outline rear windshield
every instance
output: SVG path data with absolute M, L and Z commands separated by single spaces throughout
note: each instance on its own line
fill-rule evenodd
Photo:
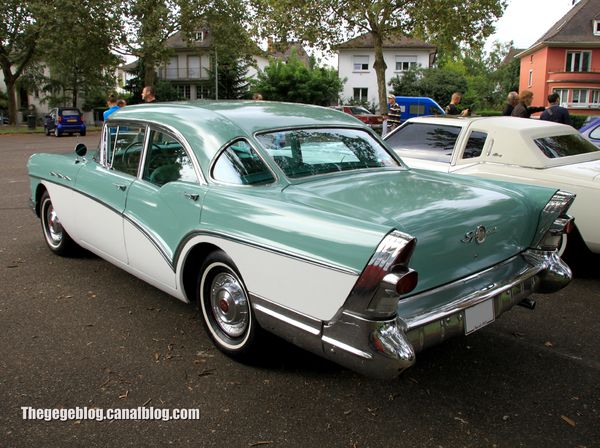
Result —
M 547 158 L 558 158 L 599 151 L 600 149 L 582 137 L 578 134 L 569 134 L 567 135 L 563 135 L 534 139 L 534 141 L 538 147 Z
M 298 178 L 334 172 L 364 169 L 374 169 L 384 167 L 396 167 L 400 164 L 368 133 L 357 129 L 302 129 L 267 133 L 256 136 L 260 143 L 286 175 L 290 178 Z
M 65 109 L 61 111 L 61 115 L 64 116 L 75 116 L 79 117 L 80 113 L 79 110 L 73 109 Z
M 386 139 L 387 143 L 395 150 L 400 150 L 415 151 L 408 156 L 412 157 L 444 162 L 450 162 L 455 144 L 461 131 L 461 127 L 456 126 L 418 123 L 411 123 L 409 122 L 392 134 Z

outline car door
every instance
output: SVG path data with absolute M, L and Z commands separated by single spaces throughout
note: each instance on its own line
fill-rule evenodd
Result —
M 123 229 L 123 217 L 129 188 L 136 178 L 146 135 L 146 127 L 142 125 L 122 124 L 104 128 L 98 161 L 88 160 L 77 177 L 76 189 L 81 193 L 76 196 L 75 207 L 79 212 L 76 229 L 78 238 L 83 246 L 114 262 L 125 264 L 128 262 Z
M 178 245 L 188 233 L 198 228 L 204 196 L 207 188 L 191 149 L 182 137 L 176 135 L 172 131 L 153 126 L 149 132 L 148 145 L 140 175 L 130 186 L 124 216 L 124 234 L 130 268 L 136 271 L 143 276 L 170 288 L 176 288 L 175 263 L 175 256 Z

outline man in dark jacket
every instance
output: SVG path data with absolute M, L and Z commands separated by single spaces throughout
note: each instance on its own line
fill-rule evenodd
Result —
M 548 101 L 551 105 L 541 114 L 540 119 L 543 120 L 555 122 L 570 125 L 571 121 L 569 113 L 567 109 L 559 105 L 559 94 L 553 93 L 548 96 Z
M 546 109 L 543 107 L 532 107 L 531 105 L 533 101 L 533 92 L 525 90 L 520 93 L 519 98 L 519 102 L 514 108 L 510 116 L 524 118 L 530 118 L 531 114 L 538 112 L 544 111 Z

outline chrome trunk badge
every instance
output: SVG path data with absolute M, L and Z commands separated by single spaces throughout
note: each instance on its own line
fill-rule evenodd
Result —
M 497 227 L 494 227 L 488 230 L 485 226 L 480 225 L 473 231 L 467 232 L 461 242 L 466 243 L 470 243 L 474 241 L 478 244 L 483 244 L 486 240 L 488 235 L 495 233 L 497 231 Z

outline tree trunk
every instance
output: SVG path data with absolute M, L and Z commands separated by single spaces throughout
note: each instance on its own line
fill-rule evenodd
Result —
M 9 125 L 16 125 L 17 119 L 17 98 L 15 84 L 15 80 L 12 76 L 6 77 L 6 71 L 5 73 L 5 83 L 7 91 L 8 103 L 8 111 Z
M 148 59 L 145 61 L 144 74 L 144 86 L 154 86 L 156 82 L 156 74 L 153 60 Z
M 375 61 L 373 67 L 375 70 L 378 88 L 379 112 L 381 114 L 387 114 L 387 91 L 385 78 L 386 66 L 383 54 L 383 40 L 381 34 L 376 32 L 372 32 L 375 55 Z

